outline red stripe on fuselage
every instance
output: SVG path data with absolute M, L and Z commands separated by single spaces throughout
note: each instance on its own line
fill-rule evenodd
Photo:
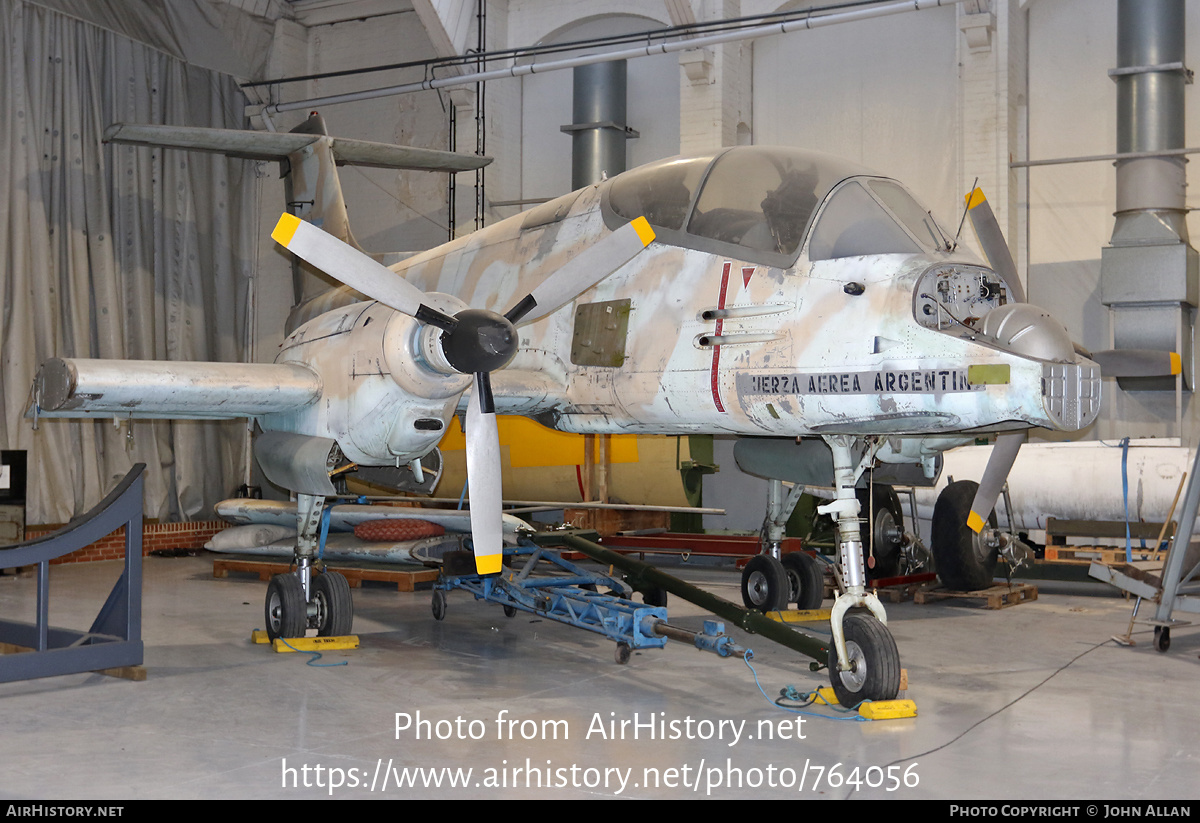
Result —
M 726 413 L 720 397 L 718 381 L 720 350 L 721 346 L 716 344 L 713 348 L 713 354 L 710 377 L 710 387 L 716 409 L 722 413 Z M 732 262 L 728 261 L 723 264 L 718 305 L 718 309 L 724 309 L 729 276 Z M 714 335 L 721 336 L 723 328 L 723 318 L 717 318 Z

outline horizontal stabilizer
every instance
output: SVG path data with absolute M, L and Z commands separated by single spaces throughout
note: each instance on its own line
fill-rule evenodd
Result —
M 219 153 L 234 157 L 257 160 L 281 160 L 320 140 L 329 139 L 336 164 L 399 169 L 452 172 L 475 170 L 492 162 L 490 157 L 449 152 L 296 132 L 281 133 L 162 125 L 118 124 L 110 125 L 103 136 L 105 141 L 132 145 L 175 148 Z
M 98 417 L 194 419 L 234 419 L 295 410 L 314 402 L 321 394 L 321 381 L 309 368 L 294 364 L 255 364 L 202 362 L 110 360 L 53 358 L 43 363 L 35 379 L 33 396 L 38 417 Z

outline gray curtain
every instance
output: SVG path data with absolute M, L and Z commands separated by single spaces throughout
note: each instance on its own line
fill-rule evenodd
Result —
M 254 164 L 213 155 L 103 145 L 102 132 L 113 121 L 244 128 L 244 98 L 232 78 L 187 64 L 143 44 L 21 0 L 0 0 L 0 268 L 2 371 L 0 375 L 0 447 L 29 450 L 28 523 L 62 522 L 94 505 L 136 461 L 148 464 L 145 515 L 172 520 L 203 517 L 241 481 L 246 436 L 244 423 L 141 421 L 137 422 L 42 420 L 37 432 L 24 416 L 37 364 L 51 356 L 234 361 L 244 359 L 248 300 L 256 247 Z

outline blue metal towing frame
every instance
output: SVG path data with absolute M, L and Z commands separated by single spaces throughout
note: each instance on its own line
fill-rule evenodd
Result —
M 445 612 L 445 593 L 454 589 L 468 590 L 477 599 L 499 604 L 510 617 L 519 610 L 600 634 L 618 643 L 625 643 L 630 649 L 659 648 L 665 645 L 667 639 L 653 633 L 653 624 L 666 621 L 666 608 L 633 603 L 629 598 L 633 589 L 617 578 L 590 572 L 562 558 L 558 552 L 530 544 L 504 550 L 505 556 L 526 558 L 520 572 L 506 572 L 498 576 L 480 577 L 474 574 L 451 576 L 444 574 L 434 586 L 434 616 L 441 620 Z M 533 572 L 545 561 L 566 574 L 533 576 Z M 594 588 L 608 587 L 614 594 L 601 594 Z
M 510 618 L 519 610 L 605 636 L 617 643 L 616 658 L 618 663 L 627 663 L 632 649 L 662 648 L 669 637 L 691 643 L 698 649 L 726 657 L 747 653 L 724 634 L 724 623 L 706 619 L 702 632 L 695 632 L 668 625 L 666 607 L 631 602 L 632 588 L 622 580 L 609 575 L 588 571 L 564 559 L 560 552 L 523 539 L 516 548 L 505 548 L 504 556 L 525 558 L 521 571 L 505 571 L 501 575 L 481 577 L 474 573 L 454 574 L 445 569 L 434 587 L 432 608 L 435 619 L 443 620 L 446 610 L 446 594 L 455 588 L 470 592 L 477 599 L 501 605 Z M 543 562 L 555 567 L 552 575 L 534 573 Z M 596 590 L 605 587 L 612 593 L 603 594 Z

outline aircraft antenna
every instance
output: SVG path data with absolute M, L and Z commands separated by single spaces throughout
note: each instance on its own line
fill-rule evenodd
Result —
M 967 214 L 967 209 L 964 204 L 964 210 L 954 239 L 954 243 L 951 252 L 957 249 L 959 237 L 961 233 Z M 978 183 L 979 177 L 977 176 L 972 184 L 971 191 L 975 191 Z

